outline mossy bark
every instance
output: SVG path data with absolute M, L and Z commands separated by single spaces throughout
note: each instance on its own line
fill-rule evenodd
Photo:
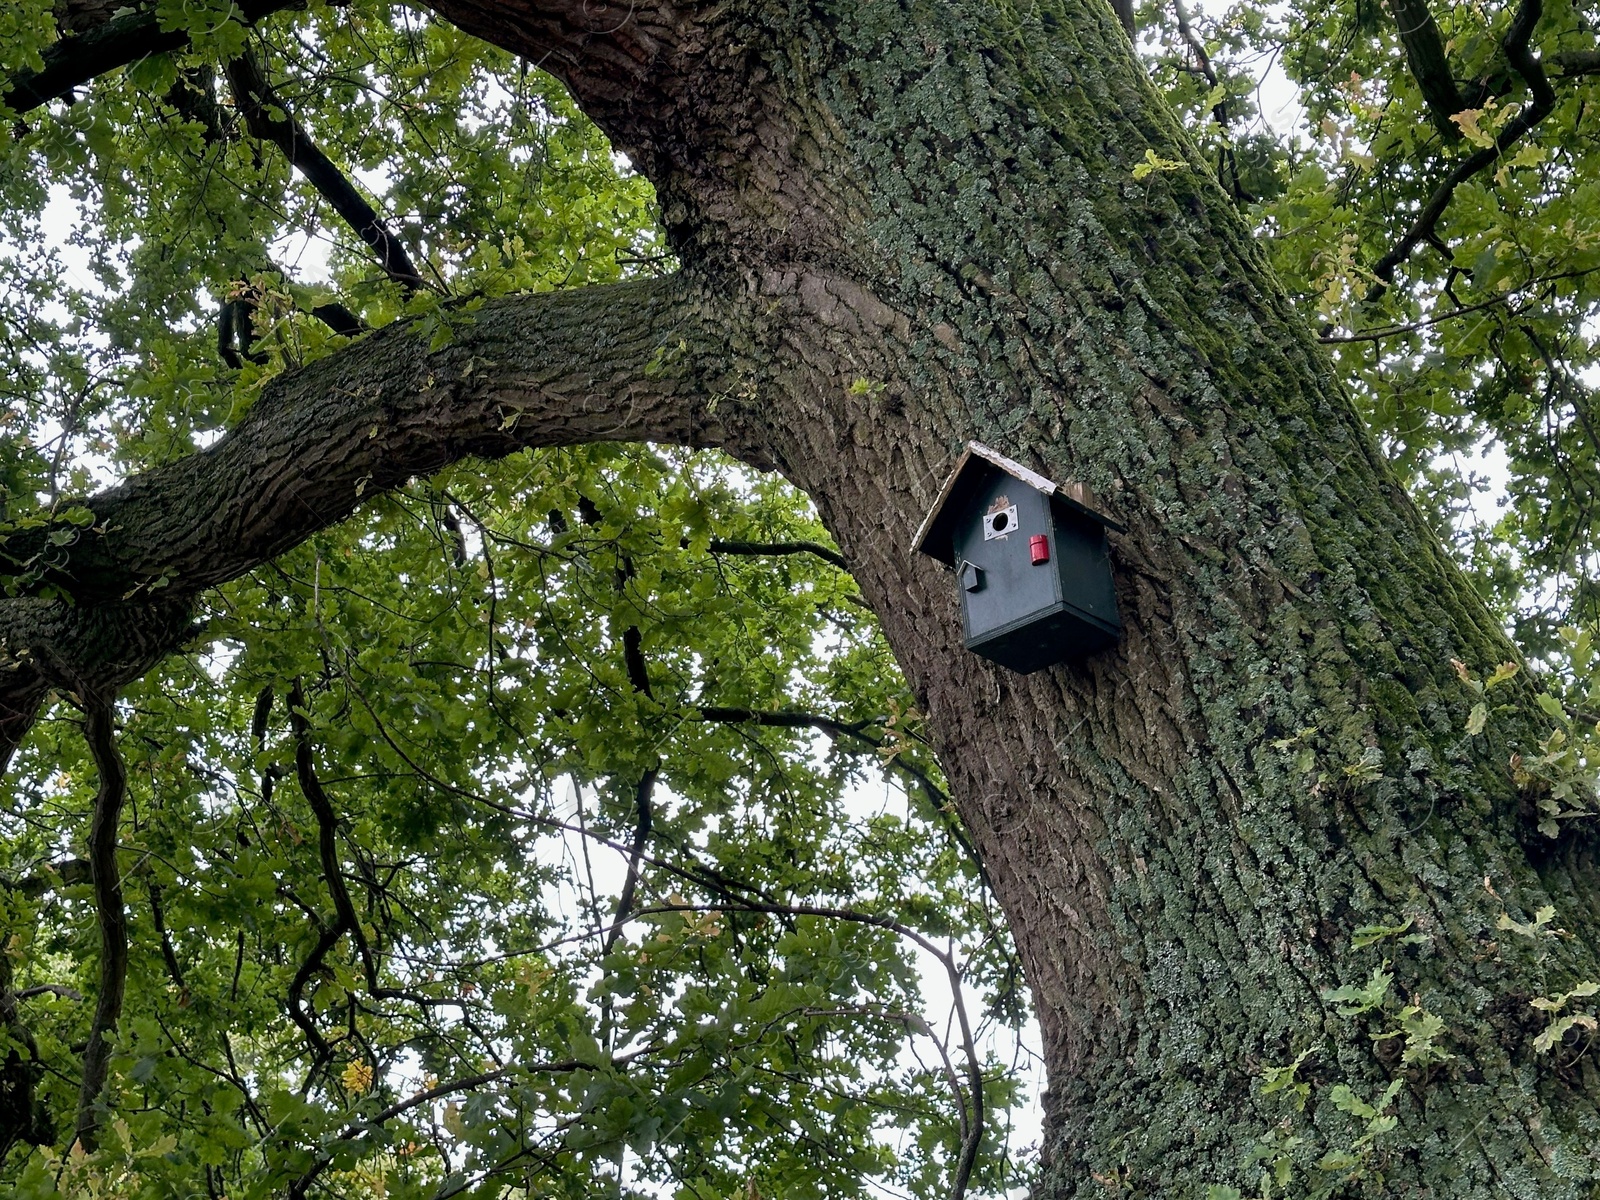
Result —
M 1452 662 L 1482 674 L 1514 653 L 1396 481 L 1249 233 L 1143 78 L 1107 5 L 881 0 L 874 3 L 741 3 L 672 20 L 642 12 L 625 95 L 599 53 L 563 68 L 576 95 L 658 185 L 666 225 L 688 271 L 750 313 L 741 385 L 720 401 L 731 448 L 775 463 L 819 504 L 920 697 L 968 825 L 1013 921 L 1044 1029 L 1050 1077 L 1048 1154 L 1039 1196 L 1200 1195 L 1208 1183 L 1254 1184 L 1247 1158 L 1265 1134 L 1283 1144 L 1299 1191 L 1442 1196 L 1591 1196 L 1600 1167 L 1597 1076 L 1581 1055 L 1533 1052 L 1545 1019 L 1528 1001 L 1600 975 L 1593 836 L 1576 828 L 1556 842 L 1536 833 L 1509 764 L 1540 733 L 1524 686 L 1480 735 L 1465 732 L 1473 696 Z M 963 439 L 979 438 L 1051 476 L 1090 482 L 1130 528 L 1111 542 L 1126 636 L 1113 652 L 1023 679 L 963 652 L 954 582 L 907 547 Z M 1362 1143 L 1370 1123 L 1331 1102 L 1338 1083 L 1371 1100 L 1396 1078 L 1398 1128 Z M 1388 964 L 1394 980 L 1386 1005 L 1345 1018 L 1322 995 Z M 1403 1062 L 1402 1005 L 1445 1022 L 1433 1043 L 1448 1062 Z M 1258 1074 L 1303 1052 L 1308 1105 L 1261 1092 Z M 1569 936 L 1524 938 L 1496 927 L 1549 903 Z M 451 1 L 446 14 L 516 47 L 487 6 Z M 1406 929 L 1359 950 L 1351 942 L 1363 925 Z
M 1141 75 L 1108 5 L 990 0 L 735 0 L 709 7 L 568 0 L 437 0 L 440 14 L 553 70 L 657 187 L 688 313 L 718 313 L 714 371 L 673 370 L 671 420 L 659 422 L 783 471 L 817 501 L 919 696 L 967 824 L 1011 918 L 1043 1025 L 1051 1085 L 1042 1197 L 1203 1195 L 1204 1184 L 1252 1181 L 1244 1162 L 1263 1134 L 1291 1137 L 1299 1191 L 1335 1183 L 1345 1194 L 1577 1197 L 1596 1193 L 1600 1087 L 1586 1056 L 1533 1051 L 1545 1019 L 1528 1001 L 1599 977 L 1600 890 L 1592 834 L 1575 825 L 1558 841 L 1537 834 L 1508 763 L 1540 733 L 1518 681 L 1484 733 L 1465 732 L 1473 696 L 1451 662 L 1482 673 L 1514 653 L 1395 480 L 1244 226 Z M 962 442 L 975 436 L 1051 476 L 1091 483 L 1128 528 L 1111 542 L 1125 637 L 1112 651 L 1024 679 L 963 651 L 954 581 L 908 544 Z M 600 373 L 622 393 L 705 342 L 704 320 L 658 313 L 635 361 Z M 1443 1019 L 1445 1063 L 1406 1064 L 1393 1037 L 1403 1003 Z M 1357 1146 L 1368 1125 L 1332 1102 L 1339 1082 L 1368 1100 L 1396 1078 L 1398 1128 Z M 1388 1005 L 1346 1019 L 1322 995 L 1389 965 Z M 1258 1087 L 1260 1071 L 1308 1052 L 1298 1076 L 1313 1085 L 1304 1113 Z M 1548 903 L 1562 936 L 1505 932 Z M 1318 1171 L 1311 1159 L 1344 1149 L 1356 1166 Z M 1356 950 L 1361 926 L 1405 930 Z M 450 452 L 508 453 L 487 435 Z M 167 582 L 174 596 L 197 584 L 180 568 Z M 692 412 L 684 381 L 706 390 Z

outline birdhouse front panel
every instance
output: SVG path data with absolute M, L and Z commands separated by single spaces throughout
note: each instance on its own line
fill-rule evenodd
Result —
M 1048 497 L 1012 478 L 996 472 L 970 503 L 968 517 L 956 525 L 955 548 L 958 563 L 971 564 L 980 574 L 975 589 L 968 578 L 962 581 L 967 646 L 1001 633 L 1017 622 L 1060 602 L 1060 581 L 1054 562 L 1034 564 L 1030 538 L 1053 533 Z

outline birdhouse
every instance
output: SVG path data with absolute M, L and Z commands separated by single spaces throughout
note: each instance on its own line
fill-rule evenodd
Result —
M 1080 484 L 1058 485 L 978 442 L 969 442 L 919 529 L 912 547 L 954 568 L 959 583 L 967 649 L 1024 675 L 1071 658 L 1081 658 L 1118 640 L 1120 633 L 1105 530 L 1124 528 L 1105 514 L 1088 488 Z

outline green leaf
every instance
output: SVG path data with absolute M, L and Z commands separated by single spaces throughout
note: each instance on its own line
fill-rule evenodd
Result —
M 1497 666 L 1484 682 L 1484 688 L 1486 692 L 1515 677 L 1521 668 L 1515 661 L 1506 661 Z
M 1546 904 L 1537 910 L 1531 923 L 1520 923 L 1511 918 L 1508 913 L 1502 913 L 1496 923 L 1496 928 L 1503 931 L 1512 932 L 1523 937 L 1536 940 L 1557 935 L 1558 931 L 1548 928 L 1555 915 L 1555 907 Z
M 1352 949 L 1363 949 L 1386 939 L 1405 933 L 1413 925 L 1414 918 L 1408 918 L 1403 923 L 1396 925 L 1367 925 L 1359 927 L 1352 934 L 1351 945 Z
M 1185 169 L 1188 164 L 1181 160 L 1167 159 L 1157 155 L 1153 149 L 1147 148 L 1141 161 L 1133 167 L 1132 176 L 1134 180 L 1142 180 L 1156 172 L 1169 172 Z
M 1392 974 L 1382 966 L 1373 970 L 1366 983 L 1362 985 L 1345 985 L 1335 989 L 1323 990 L 1322 997 L 1325 1002 L 1336 1005 L 1339 1015 L 1345 1017 L 1357 1016 L 1377 1008 L 1383 1004 L 1393 979 Z
M 1586 1014 L 1570 1014 L 1552 1020 L 1548 1026 L 1534 1039 L 1533 1048 L 1537 1053 L 1548 1053 L 1561 1043 L 1568 1031 L 1575 1027 L 1582 1028 L 1592 1032 L 1600 1025 L 1593 1016 Z

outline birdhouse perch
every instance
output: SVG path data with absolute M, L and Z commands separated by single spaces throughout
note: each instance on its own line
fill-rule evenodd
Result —
M 960 585 L 966 648 L 1023 675 L 1072 658 L 1080 658 L 1115 642 L 1120 636 L 1105 530 L 1124 528 L 1103 512 L 1092 492 L 1083 484 L 1056 484 L 979 442 L 969 442 L 919 529 L 912 548 L 954 568 Z

